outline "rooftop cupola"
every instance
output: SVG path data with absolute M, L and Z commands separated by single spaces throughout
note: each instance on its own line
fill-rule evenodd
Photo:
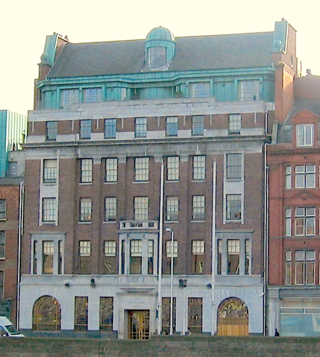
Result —
M 151 70 L 167 70 L 173 57 L 175 53 L 175 39 L 171 31 L 166 28 L 160 26 L 153 29 L 149 32 L 146 38 L 145 43 L 145 64 L 143 69 L 144 71 Z

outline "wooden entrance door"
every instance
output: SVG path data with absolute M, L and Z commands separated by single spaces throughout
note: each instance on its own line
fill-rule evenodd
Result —
M 128 312 L 128 338 L 131 339 L 148 339 L 149 337 L 149 310 L 131 310 L 129 311 Z
M 248 326 L 248 310 L 246 305 L 241 299 L 235 298 L 230 298 L 223 301 L 220 305 L 218 309 L 218 335 L 239 336 L 249 335 Z

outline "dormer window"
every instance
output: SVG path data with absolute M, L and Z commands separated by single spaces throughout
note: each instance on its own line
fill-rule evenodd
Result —
M 296 141 L 297 147 L 308 147 L 313 146 L 314 130 L 314 125 L 312 124 L 298 124 L 300 125 L 296 125 Z
M 162 67 L 166 65 L 167 59 L 167 51 L 166 47 L 162 46 L 158 46 L 154 47 L 150 47 L 148 50 L 148 65 L 150 69 L 157 69 Z

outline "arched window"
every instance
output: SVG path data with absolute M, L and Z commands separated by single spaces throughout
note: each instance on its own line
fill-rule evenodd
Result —
M 55 298 L 51 296 L 42 296 L 34 303 L 33 312 L 33 330 L 40 331 L 57 331 L 61 330 L 61 310 L 59 302 Z

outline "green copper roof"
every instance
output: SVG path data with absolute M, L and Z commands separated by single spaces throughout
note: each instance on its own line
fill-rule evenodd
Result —
M 146 41 L 155 40 L 160 40 L 175 41 L 174 37 L 170 30 L 169 30 L 166 28 L 160 26 L 153 29 L 149 32 L 146 38 Z

